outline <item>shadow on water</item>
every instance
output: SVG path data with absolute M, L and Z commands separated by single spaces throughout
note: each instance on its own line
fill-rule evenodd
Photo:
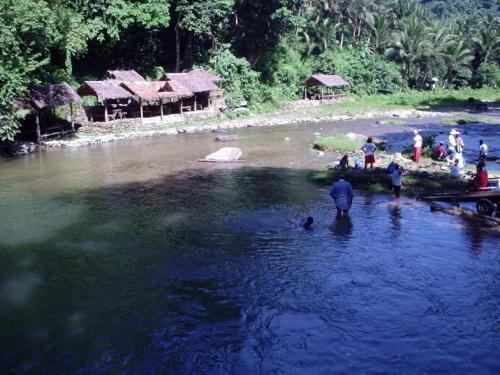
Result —
M 30 370 L 54 372 L 63 368 L 90 371 L 114 368 L 133 368 L 138 362 L 141 369 L 202 369 L 204 365 L 193 358 L 185 358 L 179 347 L 186 340 L 193 340 L 192 333 L 202 320 L 206 324 L 203 340 L 211 336 L 222 347 L 241 340 L 231 326 L 217 333 L 217 321 L 233 321 L 238 325 L 244 305 L 239 293 L 230 290 L 240 271 L 238 256 L 248 256 L 261 232 L 270 237 L 275 231 L 290 230 L 301 218 L 301 213 L 285 217 L 278 217 L 280 207 L 307 203 L 307 183 L 302 179 L 289 180 L 287 170 L 252 170 L 224 171 L 211 172 L 191 170 L 145 183 L 133 183 L 63 195 L 53 198 L 57 205 L 79 206 L 79 216 L 66 224 L 56 223 L 50 236 L 39 241 L 27 241 L 23 238 L 8 238 L 8 228 L 3 228 L 1 245 L 2 267 L 0 344 L 5 349 L 1 355 L 0 369 L 20 371 Z M 269 238 L 261 241 L 279 241 L 286 242 L 286 238 Z M 162 346 L 160 358 L 155 358 L 155 352 Z M 32 215 L 44 215 L 43 210 L 35 211 Z M 200 349 L 207 343 L 199 342 Z M 238 218 L 239 211 L 246 214 Z
M 499 362 L 487 355 L 498 343 L 498 310 L 499 292 L 498 275 L 499 253 L 489 253 L 477 268 L 482 277 L 479 290 L 463 259 L 461 226 L 457 221 L 431 219 L 425 208 L 409 201 L 400 207 L 389 206 L 388 197 L 358 196 L 350 217 L 335 221 L 332 204 L 326 189 L 311 185 L 305 177 L 309 170 L 243 168 L 236 170 L 190 170 L 143 183 L 131 183 L 69 193 L 52 199 L 57 205 L 79 207 L 71 220 L 58 222 L 44 239 L 8 238 L 9 228 L 2 228 L 1 253 L 0 335 L 2 372 L 100 372 L 115 371 L 138 372 L 293 372 L 305 368 L 313 372 L 360 369 L 440 370 L 467 354 L 472 364 L 477 358 L 488 369 L 498 368 Z M 492 246 L 496 238 L 472 236 L 473 249 Z M 315 230 L 307 233 L 299 226 L 307 215 L 315 216 Z M 453 305 L 464 289 L 482 301 L 464 301 Z M 462 313 L 479 314 L 472 325 L 465 322 Z M 438 249 L 426 259 L 421 251 L 432 244 Z M 441 251 L 447 244 L 455 250 L 450 261 Z M 450 338 L 460 333 L 466 340 L 450 346 Z M 439 237 L 430 237 L 437 223 L 444 223 Z M 386 244 L 399 240 L 396 255 Z M 436 358 L 435 362 L 421 363 L 421 355 Z M 427 218 L 416 227 L 412 224 L 420 215 Z M 34 210 L 33 215 L 44 215 L 43 210 Z M 489 335 L 480 344 L 478 335 Z M 470 354 L 471 345 L 478 349 Z

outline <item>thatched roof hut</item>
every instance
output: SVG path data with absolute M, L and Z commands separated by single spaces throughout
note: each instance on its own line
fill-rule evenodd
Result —
M 113 100 L 128 99 L 130 98 L 135 99 L 134 95 L 121 86 L 119 81 L 113 80 L 106 80 L 104 81 L 84 81 L 78 90 L 78 93 L 82 96 L 88 96 L 92 95 L 97 97 L 100 102 L 104 102 L 108 100 Z
M 192 74 L 197 75 L 202 78 L 205 79 L 209 80 L 213 82 L 219 82 L 223 80 L 222 78 L 214 74 L 202 69 L 194 69 L 189 72 Z
M 168 90 L 174 92 L 180 97 L 190 97 L 194 95 L 193 92 L 188 89 L 179 82 L 175 81 L 162 81 Z
M 177 82 L 189 90 L 193 93 L 218 92 L 220 91 L 219 87 L 213 82 L 221 81 L 221 78 L 214 75 L 203 70 L 199 69 L 195 69 L 187 72 L 179 73 L 167 73 L 162 76 L 161 80 L 169 81 L 173 81 Z
M 33 112 L 35 118 L 36 134 L 37 143 L 40 144 L 42 137 L 40 119 L 42 110 L 47 109 L 52 109 L 59 106 L 70 105 L 71 121 L 71 132 L 75 131 L 73 120 L 73 103 L 81 103 L 82 101 L 81 97 L 66 83 L 62 83 L 60 84 L 47 84 L 34 87 L 29 90 L 27 98 L 18 101 L 19 105 L 25 109 Z M 60 132 L 58 130 L 58 134 L 64 134 L 64 131 Z
M 108 70 L 106 74 L 106 78 L 109 79 L 117 80 L 122 81 L 131 81 L 129 82 L 138 81 L 146 81 L 144 77 L 143 77 L 138 73 L 134 70 Z
M 81 97 L 66 83 L 59 84 L 47 84 L 35 87 L 30 90 L 28 96 L 33 106 L 36 110 L 40 110 L 44 108 L 52 108 L 69 104 L 82 102 Z
M 305 83 L 305 87 L 321 86 L 328 87 L 338 87 L 347 86 L 348 84 L 343 78 L 337 75 L 315 74 L 308 78 Z
M 145 82 L 136 81 L 138 82 L 122 82 L 121 86 L 126 89 L 139 98 L 144 101 L 155 101 L 160 100 L 163 102 L 168 102 L 175 101 L 183 97 L 188 97 L 193 95 L 190 91 L 185 88 L 181 89 L 176 85 L 174 83 L 174 88 L 178 88 L 178 90 L 173 90 L 171 85 L 167 82 L 163 81 Z

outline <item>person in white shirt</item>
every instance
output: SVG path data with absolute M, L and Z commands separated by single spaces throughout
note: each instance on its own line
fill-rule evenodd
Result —
M 479 143 L 480 147 L 479 148 L 479 161 L 482 162 L 480 161 L 484 162 L 487 156 L 488 152 L 488 148 L 487 144 L 482 141 L 484 140 L 480 140 Z
M 456 137 L 457 131 L 454 129 L 452 129 L 449 134 L 448 139 L 448 143 L 447 158 L 450 163 L 453 163 L 457 151 L 456 148 L 457 143 L 456 142 Z
M 423 140 L 418 131 L 419 130 L 413 130 L 414 136 L 413 140 L 414 144 L 413 151 L 414 157 L 414 161 L 418 163 L 419 163 L 421 152 Z
M 373 144 L 373 139 L 372 137 L 368 137 L 367 141 L 362 148 L 362 150 L 365 154 L 365 171 L 367 168 L 368 164 L 370 164 L 370 168 L 373 169 L 373 166 L 375 162 L 375 152 L 377 148 L 375 144 Z
M 464 149 L 465 146 L 463 138 L 461 137 L 459 132 L 457 132 L 456 137 L 456 149 L 457 153 L 462 153 Z
M 460 177 L 462 175 L 462 171 L 459 164 L 460 163 L 459 159 L 456 159 L 454 162 L 453 166 L 451 167 L 450 172 L 451 177 L 456 178 Z

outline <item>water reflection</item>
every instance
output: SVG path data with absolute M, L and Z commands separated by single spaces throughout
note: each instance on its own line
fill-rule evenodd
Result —
M 347 243 L 353 231 L 353 227 L 352 220 L 349 214 L 345 216 L 337 216 L 331 226 L 332 231 L 340 242 Z
M 400 204 L 400 202 L 392 202 L 388 204 L 389 214 L 390 219 L 392 226 L 392 228 L 396 235 L 400 232 L 402 224 L 402 214 Z

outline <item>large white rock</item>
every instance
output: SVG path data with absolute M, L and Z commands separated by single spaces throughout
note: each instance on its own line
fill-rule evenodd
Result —
M 238 148 L 232 147 L 224 147 L 213 153 L 205 157 L 205 160 L 210 161 L 234 161 L 238 160 L 241 156 L 242 155 L 242 151 Z

